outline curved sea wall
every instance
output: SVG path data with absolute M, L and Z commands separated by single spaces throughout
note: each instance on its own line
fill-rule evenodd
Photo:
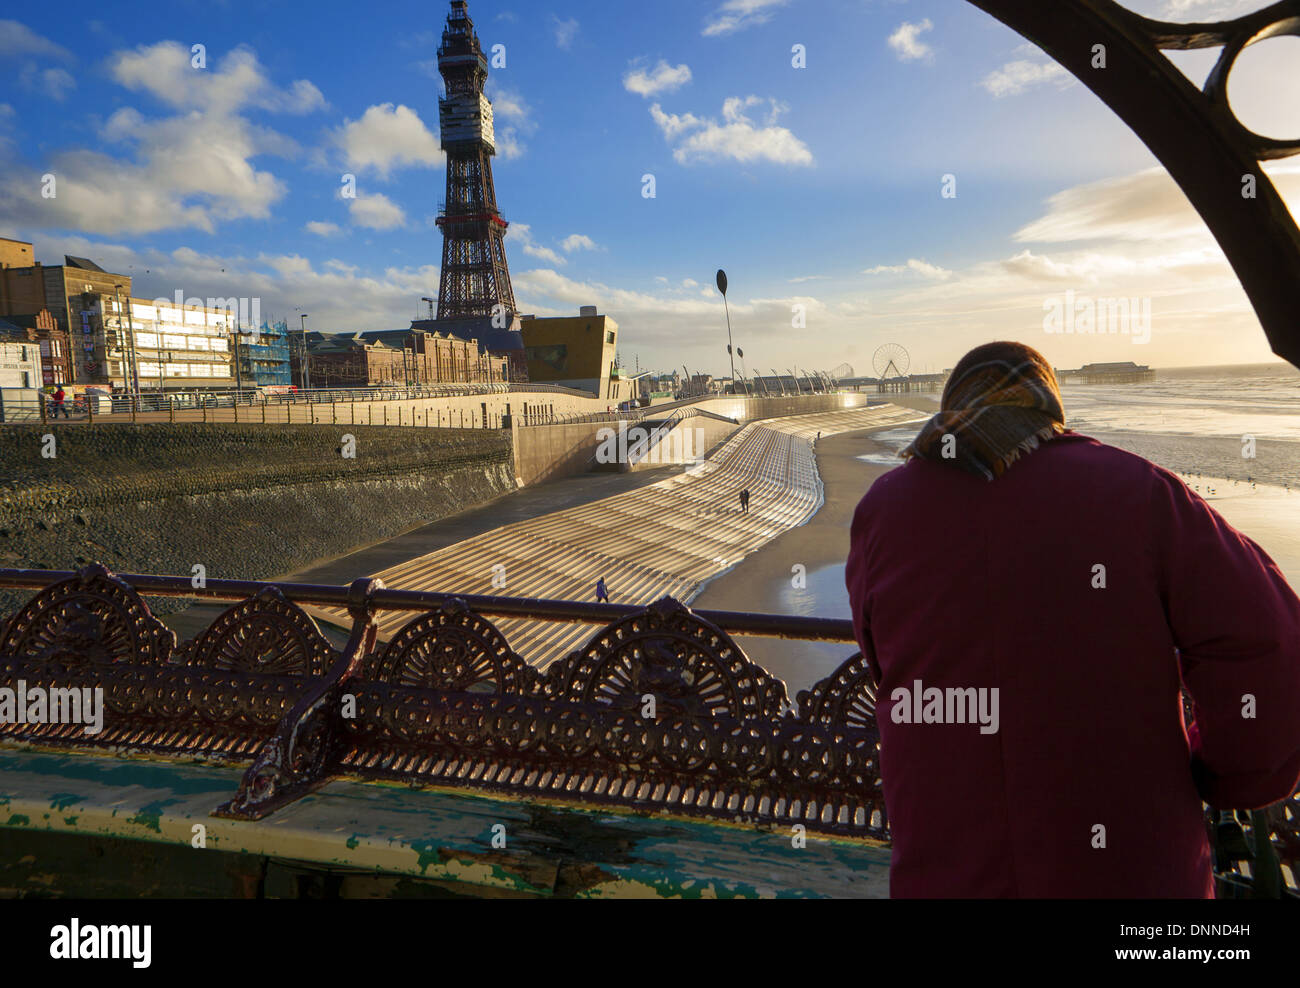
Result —
M 488 501 L 517 488 L 509 432 L 417 428 L 225 425 L 195 425 L 10 426 L 0 430 L 0 567 L 64 570 L 98 561 L 118 572 L 190 575 L 201 564 L 208 578 L 266 580 Z M 0 618 L 7 617 L 27 592 L 0 591 Z

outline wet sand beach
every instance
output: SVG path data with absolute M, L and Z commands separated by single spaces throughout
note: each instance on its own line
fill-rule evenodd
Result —
M 693 608 L 842 617 L 848 617 L 848 598 L 843 583 L 843 564 L 848 554 L 849 530 L 855 508 L 873 481 L 892 467 L 859 459 L 864 453 L 890 457 L 894 449 L 865 430 L 824 438 L 816 444 L 817 465 L 823 484 L 824 505 L 807 523 L 776 538 L 709 583 L 691 602 Z M 854 643 L 794 643 L 777 639 L 737 636 L 737 640 L 749 657 L 786 682 L 791 697 L 830 673 L 858 649 Z M 796 564 L 806 568 L 807 586 L 801 591 L 792 584 Z
M 816 462 L 824 487 L 824 505 L 806 524 L 783 534 L 710 582 L 690 603 L 696 608 L 848 618 L 849 609 L 843 574 L 849 547 L 849 530 L 856 505 L 877 477 L 901 463 L 896 452 L 919 428 L 920 422 L 910 426 L 842 434 L 821 440 L 816 446 Z M 1219 438 L 1109 432 L 1093 438 L 1146 457 L 1177 473 L 1230 523 L 1263 547 L 1294 588 L 1300 588 L 1300 485 L 1292 477 L 1289 489 L 1272 484 L 1246 482 L 1244 468 L 1238 477 L 1218 478 L 1200 471 L 1232 472 L 1241 446 Z M 786 682 L 791 698 L 835 670 L 841 662 L 857 651 L 856 643 L 792 643 L 774 638 L 736 637 L 750 658 Z M 1261 445 L 1260 460 L 1251 462 L 1252 477 L 1275 476 Z M 806 568 L 806 586 L 798 589 L 792 584 L 796 564 Z

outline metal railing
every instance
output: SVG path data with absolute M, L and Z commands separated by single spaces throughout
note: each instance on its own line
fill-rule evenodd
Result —
M 555 385 L 539 384 L 447 384 L 421 387 L 382 386 L 360 389 L 317 389 L 283 392 L 258 389 L 104 393 L 69 394 L 58 413 L 51 396 L 29 389 L 16 397 L 8 396 L 0 406 L 0 422 L 41 422 L 62 419 L 90 422 L 110 416 L 116 421 L 165 416 L 171 421 L 208 420 L 210 412 L 226 411 L 234 414 L 212 419 L 240 421 L 239 409 L 254 410 L 241 420 L 245 422 L 259 421 L 269 422 L 292 421 L 293 415 L 267 416 L 268 409 L 325 406 L 343 406 L 379 402 L 400 402 L 420 399 L 543 394 L 592 400 L 590 393 Z M 499 428 L 505 417 L 501 412 L 491 412 L 488 420 Z M 469 413 L 476 428 L 486 425 Z M 308 421 L 316 421 L 315 417 L 307 414 Z M 385 413 L 384 424 L 388 424 L 389 416 Z M 335 414 L 330 421 L 341 421 Z

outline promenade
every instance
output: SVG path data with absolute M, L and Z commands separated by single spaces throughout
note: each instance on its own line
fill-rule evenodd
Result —
M 922 412 L 886 405 L 759 421 L 745 426 L 700 464 L 636 490 L 510 524 L 371 574 L 391 588 L 487 595 L 592 600 L 596 579 L 604 577 L 614 603 L 642 605 L 668 595 L 689 602 L 703 585 L 779 535 L 806 522 L 822 504 L 822 489 L 810 440 L 815 436 L 890 427 L 924 418 Z M 593 632 L 586 626 L 519 619 L 502 619 L 495 622 L 516 651 L 541 669 L 584 643 Z M 380 636 L 393 635 L 410 615 L 380 615 Z M 320 609 L 321 616 L 347 624 L 342 609 Z M 739 491 L 751 491 L 750 513 L 739 510 Z

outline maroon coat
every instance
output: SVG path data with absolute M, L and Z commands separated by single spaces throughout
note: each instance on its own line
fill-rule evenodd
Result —
M 945 464 L 916 459 L 878 478 L 856 509 L 846 577 L 859 642 L 877 677 L 884 789 L 893 835 L 891 895 L 902 897 L 1212 897 L 1212 858 L 1203 821 L 1202 799 L 1220 808 L 1256 808 L 1287 797 L 1300 779 L 1300 602 L 1269 557 L 1170 473 L 1139 457 L 1068 432 L 1015 463 L 992 483 Z M 985 733 L 974 723 L 897 723 L 894 714 L 916 713 L 909 695 L 935 688 L 998 688 L 998 732 Z M 1184 731 L 1179 668 L 1196 705 L 1196 728 Z M 1243 717 L 1243 693 L 1255 697 L 1255 717 Z

